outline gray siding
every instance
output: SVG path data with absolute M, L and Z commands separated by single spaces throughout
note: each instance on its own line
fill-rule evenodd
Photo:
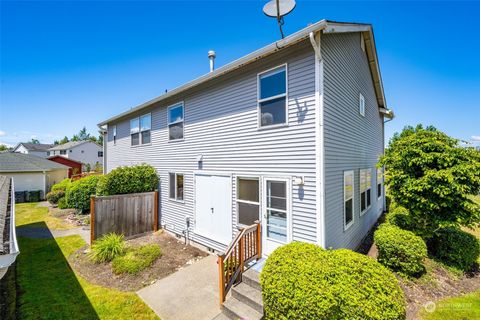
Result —
M 203 154 L 203 171 L 220 171 L 232 174 L 232 225 L 236 228 L 236 176 L 246 175 L 305 176 L 305 185 L 301 187 L 293 186 L 292 195 L 292 230 L 293 240 L 312 242 L 316 242 L 315 189 L 315 104 L 314 96 L 315 84 L 313 49 L 307 41 L 244 67 L 238 71 L 209 82 L 184 96 L 179 96 L 161 104 L 157 104 L 139 115 L 150 111 L 152 115 L 152 124 L 151 145 L 130 147 L 129 118 L 109 125 L 107 149 L 107 168 L 109 172 L 117 166 L 147 163 L 156 168 L 161 178 L 160 199 L 161 220 L 165 222 L 167 229 L 180 234 L 185 227 L 185 215 L 194 218 L 194 171 L 199 170 L 196 158 L 199 154 Z M 257 73 L 288 62 L 288 112 L 289 126 L 262 130 L 257 129 Z M 184 101 L 184 116 L 185 122 L 184 141 L 168 141 L 167 114 L 167 106 L 180 101 Z M 168 200 L 168 172 L 185 173 L 185 203 Z M 222 249 L 223 245 L 193 234 L 194 239 L 216 249 Z M 111 126 L 117 124 L 117 144 L 113 145 Z
M 366 53 L 362 51 L 360 44 L 360 33 L 348 33 L 344 34 L 328 34 L 322 37 L 322 53 L 324 60 L 324 117 L 325 161 L 325 226 L 326 246 L 335 248 L 344 247 L 353 249 L 358 246 L 362 239 L 377 219 L 383 208 L 383 202 L 377 200 L 376 177 L 376 165 L 378 158 L 383 152 L 384 143 L 383 130 L 383 119 L 379 113 L 371 75 L 368 64 Z M 355 183 L 354 224 L 344 232 L 343 221 L 343 171 L 354 170 Z M 359 169 L 372 168 L 372 207 L 360 217 L 360 198 Z M 361 92 L 365 98 L 366 107 L 365 118 L 359 114 L 359 96 Z

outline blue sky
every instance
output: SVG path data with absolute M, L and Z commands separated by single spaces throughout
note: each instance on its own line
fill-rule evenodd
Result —
M 174 2 L 154 1 L 144 2 L 104 1 L 0 2 L 0 142 L 11 145 L 35 137 L 45 143 L 76 133 L 85 125 L 90 132 L 96 133 L 98 122 L 153 98 L 208 71 L 207 50 L 216 49 L 218 67 L 278 39 L 279 35 L 275 21 L 262 15 L 263 1 L 209 1 Z M 397 117 L 386 125 L 386 139 L 408 124 L 431 124 L 457 138 L 480 142 L 480 49 L 478 15 L 480 11 L 480 2 L 392 2 L 344 2 L 298 1 L 296 9 L 286 17 L 285 33 L 289 34 L 323 18 L 340 21 L 373 23 L 382 74 L 388 105 L 395 110 Z

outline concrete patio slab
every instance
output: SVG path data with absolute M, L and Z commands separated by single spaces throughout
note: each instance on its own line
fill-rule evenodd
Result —
M 213 255 L 209 255 L 194 264 L 184 268 L 165 278 L 159 280 L 155 283 L 136 292 L 150 308 L 163 320 L 210 320 L 220 313 L 218 293 L 218 276 L 217 257 Z

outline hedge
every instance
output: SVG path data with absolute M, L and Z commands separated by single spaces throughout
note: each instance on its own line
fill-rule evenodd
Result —
M 90 196 L 96 194 L 97 183 L 99 180 L 100 176 L 92 175 L 75 181 L 71 183 L 66 192 L 66 203 L 69 208 L 74 208 L 83 212 L 89 211 L 90 207 Z
M 129 167 L 119 167 L 102 177 L 98 185 L 97 191 L 97 195 L 101 195 L 103 196 L 120 194 L 137 193 L 148 192 L 153 191 L 158 188 L 159 179 L 156 170 L 150 165 L 143 164 Z
M 423 273 L 425 269 L 423 264 L 424 260 L 427 256 L 427 248 L 425 243 L 422 238 L 416 236 L 413 232 L 401 229 L 396 226 L 388 224 L 383 224 L 374 234 L 374 241 L 378 250 L 378 261 L 385 266 L 393 270 L 408 276 L 417 276 Z
M 411 231 L 412 229 L 412 224 L 411 219 L 408 211 L 405 207 L 397 206 L 389 212 L 386 216 L 386 222 L 398 227 L 402 229 Z
M 479 258 L 480 252 L 480 245 L 478 239 L 473 235 L 459 229 L 448 228 L 439 230 L 433 238 L 430 244 L 430 253 L 448 265 L 467 271 L 471 270 Z
M 63 190 L 58 190 L 56 191 L 52 191 L 48 193 L 47 192 L 46 199 L 52 204 L 57 204 L 59 200 L 65 196 L 65 191 Z
M 66 191 L 68 188 L 72 183 L 70 179 L 68 178 L 67 178 L 58 183 L 53 185 L 51 189 L 52 192 L 58 191 L 62 191 L 66 192 Z
M 266 319 L 380 319 L 384 320 L 393 319 L 405 319 L 406 310 L 404 296 L 393 273 L 371 258 L 346 249 L 332 250 L 324 250 L 313 244 L 295 242 L 276 249 L 268 258 L 262 271 L 260 277 Z

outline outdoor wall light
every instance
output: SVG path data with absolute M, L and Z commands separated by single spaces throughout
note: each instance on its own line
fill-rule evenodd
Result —
M 304 178 L 303 176 L 299 176 L 297 177 L 293 177 L 293 184 L 296 185 L 304 185 L 305 181 L 304 183 Z
M 196 159 L 197 162 L 202 162 L 203 160 L 203 155 L 201 154 L 197 156 Z

